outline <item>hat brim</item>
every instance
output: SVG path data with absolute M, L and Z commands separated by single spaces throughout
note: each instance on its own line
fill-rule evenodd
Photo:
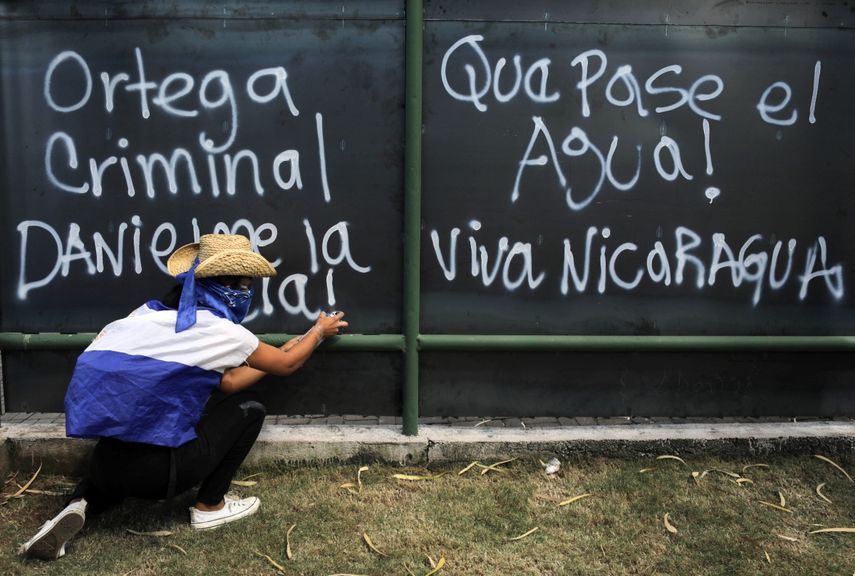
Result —
M 276 270 L 269 261 L 259 254 L 248 250 L 226 250 L 211 256 L 197 266 L 194 276 L 198 278 L 225 276 L 270 277 L 277 275 Z M 167 262 L 167 269 L 173 277 L 189 270 L 198 255 L 199 249 L 199 243 L 191 243 L 178 248 L 170 257 Z

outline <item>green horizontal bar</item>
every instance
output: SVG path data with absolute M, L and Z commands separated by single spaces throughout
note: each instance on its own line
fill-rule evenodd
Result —
M 530 335 L 456 335 L 419 335 L 419 349 L 425 351 L 646 351 L 855 351 L 855 336 L 594 336 L 562 335 L 552 336 Z
M 26 334 L 22 333 L 4 332 L 0 334 L 0 350 L 81 350 L 90 344 L 95 337 L 97 333 L 75 333 L 71 334 L 49 333 Z M 340 336 L 327 340 L 322 346 L 323 350 L 338 351 L 403 351 L 403 336 L 394 334 L 366 335 L 353 334 Z M 295 336 L 286 334 L 268 333 L 258 335 L 259 339 L 269 344 L 280 344 Z
M 439 335 L 420 335 L 418 339 L 420 351 L 599 351 L 620 350 L 631 351 L 855 351 L 855 336 L 624 336 L 456 335 L 443 334 Z M 96 333 L 76 333 L 72 334 L 46 333 L 30 334 L 6 332 L 0 334 L 0 350 L 82 350 L 95 338 Z M 323 349 L 333 351 L 372 351 L 385 352 L 402 351 L 404 347 L 404 336 L 395 334 L 367 335 L 351 334 L 330 339 L 322 345 Z M 280 344 L 295 335 L 268 333 L 258 335 L 262 341 L 272 344 Z

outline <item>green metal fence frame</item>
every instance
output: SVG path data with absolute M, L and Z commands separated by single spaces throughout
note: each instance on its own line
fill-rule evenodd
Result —
M 406 0 L 406 89 L 404 196 L 403 334 L 345 335 L 324 342 L 323 349 L 336 352 L 400 352 L 404 354 L 402 401 L 402 430 L 405 435 L 418 435 L 419 351 L 688 351 L 701 352 L 724 351 L 817 351 L 848 352 L 855 351 L 855 336 L 677 336 L 491 335 L 419 334 L 420 302 L 421 163 L 423 43 L 424 14 L 422 0 Z M 95 333 L 27 333 L 0 332 L 0 350 L 81 350 L 95 338 Z M 260 340 L 273 344 L 279 344 L 296 335 L 280 334 L 258 334 Z

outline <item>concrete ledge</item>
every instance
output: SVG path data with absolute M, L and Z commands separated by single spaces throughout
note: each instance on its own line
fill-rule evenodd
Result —
M 688 456 L 695 455 L 736 457 L 775 454 L 822 454 L 849 457 L 855 452 L 855 422 L 775 423 L 657 424 L 520 429 L 422 426 L 419 436 L 405 437 L 398 426 L 350 426 L 266 425 L 247 460 L 247 464 L 370 461 L 398 464 L 424 465 L 430 463 L 500 459 L 511 457 L 547 458 L 553 456 L 566 460 L 598 456 L 627 458 L 672 453 Z M 93 441 L 65 438 L 63 425 L 36 423 L 0 425 L 0 472 L 23 468 L 31 469 L 42 463 L 44 472 L 83 475 Z

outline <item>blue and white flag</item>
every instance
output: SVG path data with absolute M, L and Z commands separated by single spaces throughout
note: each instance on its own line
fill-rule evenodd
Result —
M 195 426 L 212 391 L 218 387 L 224 370 L 242 365 L 258 346 L 259 339 L 245 328 L 207 309 L 198 309 L 196 324 L 190 329 L 176 333 L 176 310 L 163 306 L 159 301 L 150 301 L 127 317 L 107 325 L 78 359 L 65 399 L 66 431 L 70 437 L 112 437 L 127 441 L 175 447 L 195 438 Z

